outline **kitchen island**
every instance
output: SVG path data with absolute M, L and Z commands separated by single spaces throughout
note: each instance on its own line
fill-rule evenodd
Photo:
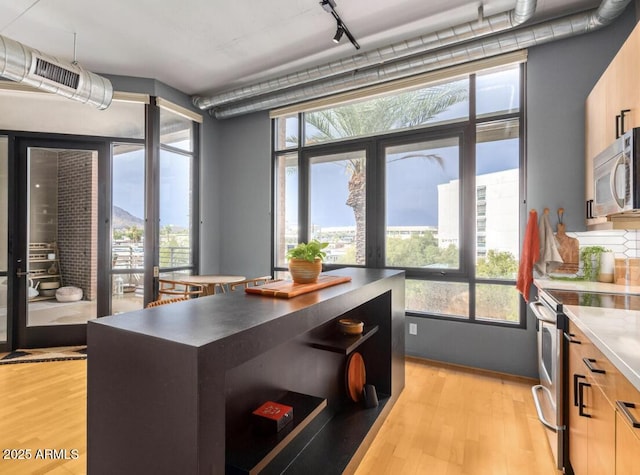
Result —
M 286 300 L 238 292 L 212 296 L 94 320 L 88 326 L 88 471 L 89 475 L 123 473 L 149 474 L 300 473 L 315 467 L 324 474 L 352 472 L 404 387 L 404 272 L 391 270 L 346 268 L 327 274 L 351 277 L 352 281 Z M 365 363 L 366 382 L 375 386 L 380 404 L 370 409 L 348 397 L 344 372 L 350 356 L 358 351 Z M 252 429 L 251 412 L 267 401 L 280 401 L 293 407 L 293 422 L 276 434 L 261 434 Z M 365 323 L 364 335 L 345 339 L 335 328 L 339 317 L 357 318 Z

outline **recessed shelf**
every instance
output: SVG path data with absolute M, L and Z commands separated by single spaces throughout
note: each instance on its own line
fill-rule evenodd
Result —
M 337 332 L 330 337 L 311 341 L 310 343 L 313 347 L 328 351 L 339 353 L 347 355 L 354 351 L 363 343 L 367 340 L 379 330 L 379 325 L 375 325 L 371 326 L 365 326 L 362 334 L 358 335 L 348 335 Z
M 252 426 L 248 427 L 245 431 L 235 436 L 231 441 L 227 441 L 226 454 L 226 474 L 247 474 L 252 475 L 260 472 L 327 406 L 327 400 L 325 399 L 289 391 L 285 396 L 277 401 L 278 402 L 293 407 L 293 421 L 277 433 L 267 434 L 256 432 Z

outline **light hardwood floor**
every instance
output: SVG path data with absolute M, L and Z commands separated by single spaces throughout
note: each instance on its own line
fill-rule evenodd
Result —
M 541 425 L 536 417 L 528 383 L 411 360 L 406 364 L 406 387 L 358 468 L 356 475 L 381 474 L 421 475 L 462 474 L 469 475 L 532 474 L 555 475 L 552 457 Z M 0 460 L 0 475 L 53 474 L 85 474 L 86 467 L 86 360 L 0 365 L 0 449 L 31 449 L 32 460 Z M 80 453 L 77 460 L 36 459 L 37 449 L 76 449 Z
M 390 413 L 357 470 L 356 475 L 377 474 L 428 475 L 516 475 L 557 475 L 553 457 L 542 426 L 537 417 L 530 389 L 531 382 L 474 372 L 465 369 L 442 366 L 411 359 L 406 362 L 406 386 L 398 401 Z

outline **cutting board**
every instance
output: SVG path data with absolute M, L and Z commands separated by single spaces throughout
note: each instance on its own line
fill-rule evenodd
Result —
M 575 238 L 567 236 L 565 232 L 565 224 L 559 223 L 557 226 L 556 240 L 558 245 L 558 251 L 563 260 L 564 264 L 554 270 L 555 273 L 576 274 L 579 269 L 579 241 Z
M 366 371 L 364 361 L 362 356 L 359 352 L 354 352 L 349 356 L 346 367 L 345 378 L 346 389 L 348 394 L 352 401 L 357 402 L 361 400 L 363 395 L 362 391 L 366 382 Z
M 318 279 L 315 283 L 303 284 L 297 284 L 291 281 L 280 281 L 266 284 L 259 286 L 245 288 L 245 292 L 253 294 L 282 298 L 291 298 L 296 296 L 339 284 L 351 281 L 351 277 L 345 276 L 320 275 Z

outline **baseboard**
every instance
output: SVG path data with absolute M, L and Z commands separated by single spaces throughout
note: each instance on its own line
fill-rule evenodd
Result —
M 452 363 L 406 355 L 405 360 L 407 361 L 431 366 L 435 366 L 475 374 L 483 375 L 491 377 L 503 379 L 511 381 L 534 385 L 539 383 L 538 379 L 506 373 L 480 368 L 473 367 Z

